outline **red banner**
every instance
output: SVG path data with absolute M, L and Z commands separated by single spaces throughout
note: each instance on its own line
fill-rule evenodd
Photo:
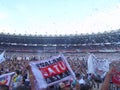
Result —
M 112 82 L 116 84 L 120 85 L 120 72 L 117 73 L 112 76 Z
M 52 85 L 61 81 L 63 81 L 69 79 L 71 76 L 74 77 L 74 74 L 67 61 L 64 57 L 63 55 L 60 56 L 51 58 L 46 60 L 42 60 L 35 62 L 30 62 L 30 65 L 33 73 L 37 81 L 39 89 L 40 88 L 44 88 L 48 86 Z
M 45 79 L 46 78 L 51 77 L 56 75 L 61 74 L 67 71 L 68 71 L 68 69 L 65 64 L 61 61 L 60 61 L 52 65 L 50 65 L 48 66 L 43 68 L 39 68 L 42 73 Z

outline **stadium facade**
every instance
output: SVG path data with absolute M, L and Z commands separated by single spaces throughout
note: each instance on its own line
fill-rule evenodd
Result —
M 58 35 L 53 36 L 49 35 L 50 36 L 42 35 L 24 35 L 8 34 L 0 33 L 0 49 L 1 51 L 6 50 L 10 52 L 16 52 L 14 51 L 21 52 L 40 52 L 44 51 L 51 52 L 120 52 L 120 30 L 115 31 L 107 32 L 94 34 L 89 34 L 81 35 L 83 34 L 77 35 L 79 34 L 73 35 L 62 35 L 56 36 Z

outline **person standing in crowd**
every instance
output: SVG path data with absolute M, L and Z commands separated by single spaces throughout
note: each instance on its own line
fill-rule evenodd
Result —
M 107 73 L 104 81 L 102 85 L 101 90 L 109 90 L 110 85 L 110 81 L 113 73 L 113 68 L 111 68 L 108 73 Z
M 9 86 L 5 85 L 0 85 L 0 90 L 9 90 Z
M 81 87 L 79 82 L 80 78 L 80 74 L 78 72 L 76 75 L 76 80 L 73 81 L 71 85 L 72 85 L 73 90 L 80 90 Z
M 13 86 L 13 90 L 18 90 L 16 88 L 21 85 L 23 84 L 23 77 L 20 71 L 18 70 L 16 70 L 16 74 L 15 74 L 14 78 L 13 82 L 14 80 Z
M 17 89 L 15 90 L 32 90 L 28 87 L 24 86 L 19 86 L 15 88 Z

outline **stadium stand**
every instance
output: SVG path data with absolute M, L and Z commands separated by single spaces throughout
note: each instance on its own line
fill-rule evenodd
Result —
M 50 36 L 46 36 L 38 35 L 40 36 L 28 35 L 15 35 L 1 33 L 0 36 L 0 50 L 1 52 L 5 50 L 7 51 L 5 57 L 7 60 L 7 61 L 0 64 L 0 74 L 4 74 L 9 72 L 18 70 L 23 73 L 19 75 L 26 79 L 26 73 L 28 69 L 27 68 L 29 61 L 34 60 L 43 60 L 51 57 L 61 52 L 65 55 L 72 69 L 75 73 L 75 74 L 78 73 L 82 76 L 80 77 L 85 77 L 85 80 L 87 80 L 87 65 L 88 53 L 94 53 L 95 56 L 99 58 L 104 58 L 108 60 L 110 60 L 110 62 L 120 60 L 120 30 L 115 31 L 107 32 L 102 33 L 81 35 L 68 35 Z M 24 84 L 26 87 L 26 82 L 28 86 L 27 88 L 31 88 L 31 90 L 36 90 L 31 86 L 29 86 L 33 83 L 31 82 L 28 83 L 32 83 L 28 85 L 28 84 L 24 79 L 22 85 Z M 87 84 L 86 85 L 88 86 L 84 86 L 90 89 L 91 86 Z M 91 87 L 96 86 L 95 83 L 95 82 L 92 82 L 93 86 Z M 49 89 L 50 90 L 50 88 L 55 88 L 53 87 L 48 87 Z M 60 84 L 61 87 L 58 88 L 63 88 Z M 100 86 L 98 85 L 99 83 L 98 81 L 97 85 Z M 99 87 L 96 89 L 99 90 Z M 60 89 L 56 89 L 54 90 L 58 90 Z
M 28 35 L 14 35 L 1 33 L 0 36 L 0 50 L 1 50 L 5 49 L 9 51 L 13 51 L 18 50 L 16 51 L 38 52 L 45 49 L 43 48 L 46 47 L 56 47 L 56 51 L 58 52 L 62 50 L 73 52 L 87 52 L 85 51 L 94 52 L 99 52 L 97 51 L 101 50 L 101 52 L 119 52 L 120 48 L 120 30 L 115 31 L 107 32 L 94 34 L 78 35 L 68 35 L 50 36 L 46 36 L 38 35 L 40 36 Z

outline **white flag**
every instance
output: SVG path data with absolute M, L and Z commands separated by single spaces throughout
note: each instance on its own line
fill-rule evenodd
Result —
M 4 60 L 5 62 L 4 53 L 5 55 L 5 51 L 3 51 L 0 56 L 0 62 L 1 64 Z
M 109 65 L 108 60 L 103 59 L 101 58 L 97 58 L 95 55 L 91 54 L 88 59 L 88 73 L 91 73 L 96 74 L 101 76 L 104 75 L 108 70 L 109 72 Z
M 93 62 L 95 58 L 93 54 L 91 54 L 88 58 L 88 63 L 87 61 L 88 67 L 88 73 L 90 73 L 94 74 L 95 73 L 94 66 Z
M 16 74 L 14 73 L 16 72 L 13 72 L 9 73 L 0 75 L 0 85 L 4 85 L 2 84 L 7 85 L 9 86 L 11 82 L 12 75 Z
M 36 81 L 35 86 L 36 84 L 37 88 L 42 89 L 55 84 L 65 80 L 69 80 L 71 78 L 75 78 L 75 76 L 72 70 L 67 61 L 63 55 L 58 55 L 60 56 L 57 56 L 44 60 L 34 62 L 30 62 L 30 64 L 33 74 L 35 77 Z

